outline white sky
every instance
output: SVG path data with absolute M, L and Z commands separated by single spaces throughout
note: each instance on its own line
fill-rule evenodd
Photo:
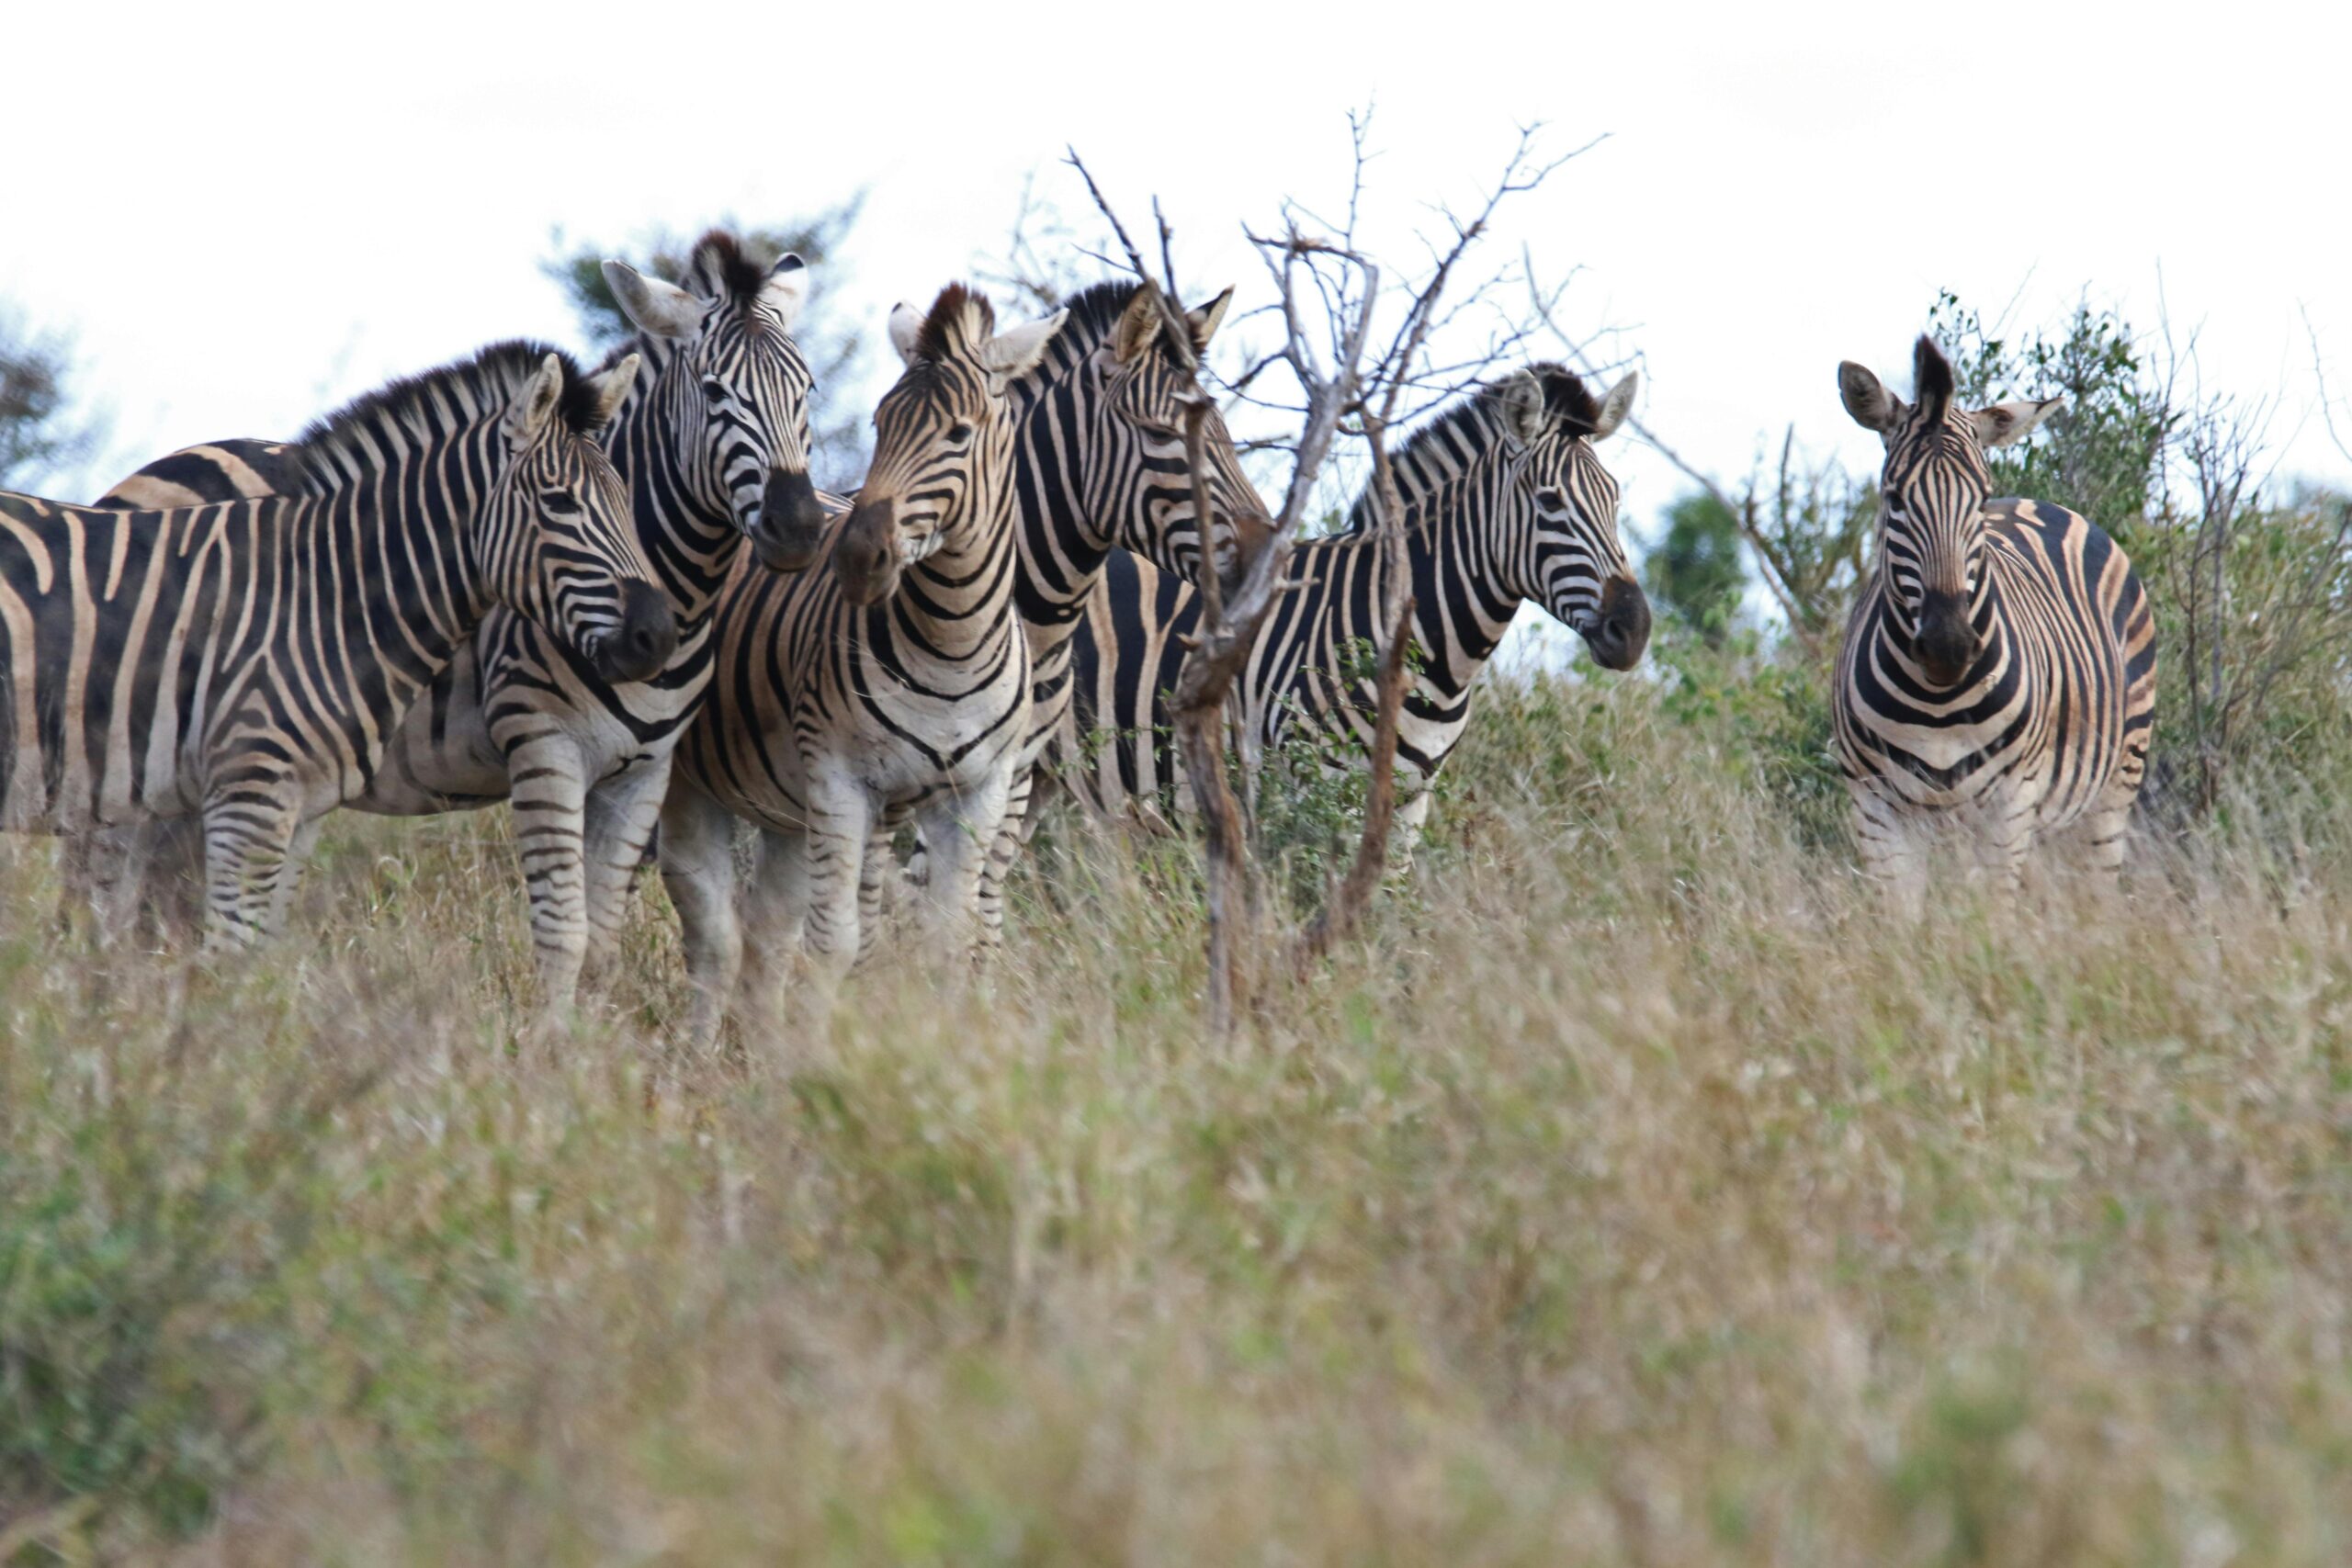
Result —
M 196 439 L 288 433 L 348 394 L 504 335 L 572 336 L 567 308 L 536 268 L 555 227 L 620 248 L 650 227 L 782 220 L 868 187 L 845 297 L 876 325 L 895 299 L 922 299 L 1001 245 L 1024 174 L 1074 214 L 1084 196 L 1053 161 L 1075 141 L 1135 222 L 1157 191 L 1180 229 L 1179 265 L 1199 292 L 1238 281 L 1245 306 L 1269 298 L 1238 224 L 1269 224 L 1283 194 L 1329 200 L 1346 177 L 1345 110 L 1376 99 L 1374 204 L 1401 228 L 1491 176 L 1520 120 L 1546 120 L 1555 147 L 1610 138 L 1506 216 L 1494 260 L 1530 244 L 1542 269 L 1582 267 L 1565 320 L 1622 328 L 1648 371 L 1641 417 L 1689 456 L 1732 479 L 1782 427 L 1865 466 L 1874 446 L 1838 409 L 1834 365 L 1855 356 L 1907 386 L 1907 346 L 1939 286 L 2030 326 L 2053 321 L 2082 292 L 2153 328 L 2161 288 L 2177 328 L 2198 327 L 2209 382 L 2279 398 L 2273 431 L 2286 471 L 2352 478 L 2321 427 L 2304 311 L 2334 364 L 2352 340 L 2352 137 L 2338 81 L 2352 28 L 2332 6 L 2132 7 L 2104 6 L 1620 7 L 1449 4 L 1410 12 L 1214 3 L 944 7 L 706 3 L 698 6 L 48 6 L 12 20 L 0 296 L 78 338 L 85 386 L 114 415 L 111 471 Z M 1623 445 L 1613 456 L 1637 531 L 1683 486 L 1656 457 Z

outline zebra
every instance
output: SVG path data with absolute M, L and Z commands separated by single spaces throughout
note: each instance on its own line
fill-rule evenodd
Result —
M 928 905 L 938 945 L 950 953 L 977 902 L 982 864 L 1010 807 L 1032 698 L 1029 642 L 1015 611 L 1015 442 L 1021 415 L 1012 387 L 1033 369 L 1069 312 L 998 333 L 992 306 L 961 284 L 948 285 L 925 314 L 899 305 L 888 329 L 907 368 L 876 407 L 876 453 L 853 508 L 833 530 L 830 570 L 787 578 L 738 573 L 718 608 L 718 670 L 707 705 L 686 733 L 662 819 L 659 854 L 696 993 L 690 1037 L 710 1040 L 738 991 L 763 1003 L 773 991 L 768 965 L 804 942 L 827 985 L 858 954 L 863 863 L 874 834 L 918 822 L 929 846 Z M 732 822 L 740 817 L 760 829 L 758 863 L 746 901 L 753 930 L 747 942 L 738 916 Z
M 1446 408 L 1405 440 L 1391 463 L 1402 504 L 1413 606 L 1409 634 L 1421 657 L 1403 696 L 1396 755 L 1399 840 L 1408 849 L 1419 834 L 1433 799 L 1427 787 L 1468 727 L 1476 682 L 1522 602 L 1536 604 L 1577 632 L 1600 665 L 1620 671 L 1638 664 L 1650 634 L 1650 608 L 1625 557 L 1617 523 L 1619 489 L 1593 448 L 1621 426 L 1639 386 L 1632 371 L 1597 400 L 1575 372 L 1542 362 L 1487 383 Z M 1337 534 L 1302 543 L 1293 556 L 1294 590 L 1278 599 L 1233 689 L 1244 744 L 1260 755 L 1295 736 L 1313 747 L 1329 771 L 1364 765 L 1376 720 L 1375 673 L 1359 651 L 1378 643 L 1383 598 L 1378 499 L 1367 485 Z M 1052 766 L 1080 801 L 1101 813 L 1152 815 L 1164 794 L 1191 808 L 1174 757 L 1169 697 L 1200 612 L 1194 591 L 1133 558 L 1115 555 L 1073 645 L 1075 694 L 1069 721 L 1056 737 Z
M 368 394 L 310 428 L 299 444 L 301 493 L 153 512 L 101 510 L 0 494 L 0 664 L 10 701 L 0 717 L 0 829 L 75 834 L 201 813 L 206 866 L 207 946 L 239 947 L 277 931 L 320 818 L 366 786 L 403 716 L 496 603 L 555 626 L 570 653 L 611 680 L 637 679 L 661 667 L 677 644 L 676 619 L 631 529 L 627 492 L 594 439 L 634 382 L 639 360 L 628 355 L 592 377 L 560 352 L 516 341 Z
M 609 682 L 527 618 L 495 613 L 410 716 L 368 787 L 347 804 L 376 814 L 423 815 L 512 800 L 545 1005 L 551 1016 L 570 1009 L 587 957 L 616 946 L 634 871 L 646 859 L 675 746 L 710 680 L 713 606 L 745 543 L 767 569 L 797 571 L 812 559 L 828 514 L 808 472 L 809 372 L 791 333 L 807 291 L 808 271 L 797 254 L 761 266 L 729 232 L 711 231 L 691 251 L 682 288 L 607 260 L 604 275 L 637 335 L 628 348 L 650 366 L 606 430 L 604 444 L 629 491 L 642 547 L 681 618 L 675 654 L 646 681 Z M 174 454 L 125 480 L 109 498 L 171 481 L 209 494 L 250 492 L 277 475 L 264 443 L 229 442 Z
M 1837 665 L 1833 716 L 1836 753 L 1849 787 L 1863 867 L 1915 914 L 1923 905 L 1928 849 L 1957 829 L 1981 863 L 2013 886 L 2036 840 L 2078 829 L 2097 869 L 2117 875 L 2153 733 L 2156 652 L 2149 601 L 2125 553 L 2091 520 L 2047 502 L 1989 498 L 1985 450 L 2024 439 L 2060 400 L 2013 401 L 1973 411 L 1957 408 L 1952 367 L 1927 334 L 1915 344 L 1916 403 L 1905 403 L 1860 364 L 1840 363 L 1838 385 L 1848 413 L 1884 441 L 1876 563 L 1853 609 Z
M 1181 430 L 1194 381 L 1188 366 L 1204 354 L 1230 306 L 1231 288 L 1191 310 L 1176 309 L 1188 342 L 1173 344 L 1162 293 L 1154 284 L 1113 281 L 1091 285 L 1066 299 L 1067 321 L 1034 372 L 1012 383 L 1021 422 L 1016 454 L 1019 550 L 1015 594 L 1035 671 L 1034 697 L 1007 817 L 983 868 L 978 908 L 983 942 L 994 946 L 1002 938 L 1002 887 L 1032 828 L 1032 799 L 1071 700 L 1071 646 L 1095 587 L 1115 552 L 1133 552 L 1182 581 L 1194 581 L 1205 559 L 1226 570 L 1239 540 L 1266 526 L 1267 510 L 1246 475 L 1223 415 L 1212 409 L 1203 434 L 1212 518 L 1227 525 L 1214 549 L 1205 547 Z M 919 886 L 926 880 L 928 839 L 921 836 L 909 878 Z M 881 886 L 869 880 L 865 927 L 870 931 L 883 902 Z M 870 878 L 890 866 L 878 842 L 865 859 Z

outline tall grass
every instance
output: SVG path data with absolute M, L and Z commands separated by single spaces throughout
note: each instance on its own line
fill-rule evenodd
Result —
M 1050 863 L 1023 881 L 1006 961 L 978 987 L 887 966 L 849 985 L 826 1032 L 707 1060 L 665 1037 L 683 999 L 667 915 L 653 889 L 598 1013 L 558 1043 L 527 1043 L 528 934 L 500 820 L 336 821 L 292 942 L 234 964 L 96 951 L 55 930 L 45 851 L 17 846 L 0 883 L 0 1542 L 27 1562 L 96 1554 L 195 1562 L 2337 1562 L 2352 1555 L 2351 878 L 2346 809 L 2324 791 L 2274 791 L 2203 840 L 2147 848 L 2125 901 L 2056 881 L 2007 903 L 1962 889 L 1904 929 L 1864 896 L 1790 750 L 1805 694 L 1724 715 L 1705 682 L 1636 680 L 1491 691 L 1429 840 L 1357 943 L 1306 984 L 1276 988 L 1230 1047 L 1200 1042 L 1198 908 L 1184 855 L 1064 829 Z

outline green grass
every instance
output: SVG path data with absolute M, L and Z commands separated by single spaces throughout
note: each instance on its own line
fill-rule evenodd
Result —
M 498 817 L 334 825 L 292 942 L 234 964 L 92 948 L 55 931 L 47 849 L 17 845 L 0 881 L 0 1541 L 21 1562 L 343 1562 L 2328 1563 L 2352 1557 L 2352 922 L 2351 819 L 2324 799 L 2282 795 L 2204 840 L 2145 852 L 2126 902 L 2057 882 L 2008 904 L 1961 891 L 1905 930 L 1866 897 L 1789 740 L 1799 697 L 1722 716 L 1736 694 L 1621 680 L 1492 694 L 1427 843 L 1356 942 L 1306 985 L 1272 984 L 1242 1039 L 1211 1047 L 1198 1032 L 1201 928 L 1187 860 L 1062 827 L 1052 863 L 1024 877 L 1006 962 L 977 988 L 888 964 L 848 986 L 826 1037 L 762 1042 L 738 1060 L 695 1057 L 667 1037 L 684 987 L 656 888 L 594 1014 L 559 1043 L 521 1042 L 532 991 L 522 901 Z

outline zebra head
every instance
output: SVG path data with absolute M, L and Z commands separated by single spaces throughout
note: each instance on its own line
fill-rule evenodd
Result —
M 1502 421 L 1514 479 L 1506 515 L 1521 520 L 1512 530 L 1521 542 L 1510 552 L 1524 562 L 1521 596 L 1534 601 L 1582 637 L 1599 664 L 1614 671 L 1632 669 L 1644 655 L 1651 626 L 1649 604 L 1626 558 L 1618 522 L 1619 487 L 1592 448 L 1622 425 L 1638 388 L 1638 372 L 1630 371 L 1598 401 L 1577 375 L 1558 365 L 1539 364 L 1506 378 L 1499 389 Z
M 634 354 L 598 376 L 583 376 L 552 352 L 521 389 L 500 421 L 499 434 L 507 455 L 482 508 L 479 552 L 491 595 L 568 641 L 606 681 L 626 682 L 650 678 L 667 661 L 678 643 L 674 613 L 641 549 L 626 489 L 595 436 L 628 390 L 640 363 Z
M 1962 682 L 1983 649 L 1990 626 L 1990 579 L 1984 566 L 1988 546 L 1984 510 L 1991 484 L 1984 452 L 2024 438 L 2055 407 L 2058 400 L 2015 401 L 1969 412 L 1956 408 L 1953 369 L 1930 337 L 1923 333 L 1915 344 L 1915 404 L 1892 394 L 1869 369 L 1852 362 L 1840 363 L 1838 380 L 1844 406 L 1856 423 L 1881 434 L 1885 448 L 1879 534 L 1882 585 L 1894 627 L 1910 645 L 1920 671 L 1932 687 L 1949 687 Z
M 1019 414 L 1008 395 L 1012 382 L 1035 366 L 1068 311 L 999 334 L 989 301 L 959 284 L 950 284 L 924 315 L 901 303 L 891 315 L 888 333 L 907 368 L 881 400 L 875 413 L 876 448 L 867 476 L 833 548 L 832 562 L 845 595 L 858 605 L 876 604 L 895 589 L 902 570 L 938 551 L 951 537 L 970 527 L 1011 526 L 1010 487 Z
M 645 276 L 619 260 L 605 261 L 603 274 L 628 319 L 650 341 L 659 371 L 646 395 L 654 402 L 685 487 L 705 511 L 728 515 L 751 541 L 762 564 L 776 570 L 799 571 L 814 558 L 827 519 L 810 479 L 808 401 L 813 379 L 790 332 L 805 300 L 808 271 L 799 256 L 788 253 L 768 269 L 747 258 L 733 235 L 715 230 L 698 241 L 688 261 L 685 288 Z
M 1096 425 L 1079 445 L 1088 522 L 1108 531 L 1097 543 L 1125 548 L 1189 581 L 1197 581 L 1202 555 L 1202 521 L 1197 514 L 1183 438 L 1184 411 L 1195 380 L 1188 367 L 1203 355 L 1231 304 L 1230 288 L 1202 306 L 1182 312 L 1187 342 L 1174 344 L 1159 288 L 1148 282 L 1137 286 L 1101 285 L 1072 299 L 1069 309 L 1084 318 L 1117 312 L 1097 329 L 1098 343 L 1082 366 L 1081 405 L 1092 411 Z M 1242 468 L 1223 415 L 1212 406 L 1204 432 L 1209 497 L 1216 520 L 1216 568 L 1229 574 L 1241 558 L 1236 543 L 1249 544 L 1269 528 L 1269 513 Z

